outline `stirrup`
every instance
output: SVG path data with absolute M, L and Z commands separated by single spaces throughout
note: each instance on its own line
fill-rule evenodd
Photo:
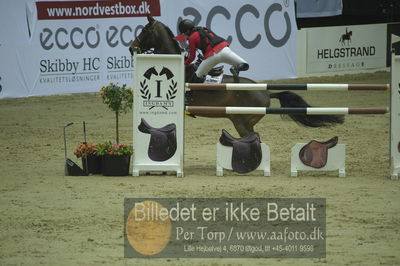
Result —
M 234 76 L 238 76 L 239 74 L 238 68 L 236 66 L 232 66 L 230 69 L 231 74 Z
M 232 66 L 230 69 L 230 71 L 233 77 L 234 81 L 234 83 L 240 83 L 239 76 L 239 72 L 237 67 L 236 66 Z
M 241 63 L 239 64 L 230 68 L 230 72 L 232 73 L 234 80 L 235 83 L 240 83 L 239 76 L 239 72 L 241 71 L 245 71 L 249 69 L 249 64 L 245 63 Z

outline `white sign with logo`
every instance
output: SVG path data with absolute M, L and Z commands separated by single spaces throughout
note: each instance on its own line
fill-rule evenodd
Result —
M 139 177 L 140 171 L 175 171 L 178 176 L 183 176 L 184 136 L 184 72 L 183 55 L 134 55 L 135 65 L 134 78 L 135 82 L 133 116 L 133 139 L 134 157 L 132 174 Z
M 307 73 L 330 72 L 335 72 L 343 70 L 361 70 L 377 68 L 384 68 L 386 65 L 386 24 L 377 24 L 373 25 L 313 28 L 307 30 Z

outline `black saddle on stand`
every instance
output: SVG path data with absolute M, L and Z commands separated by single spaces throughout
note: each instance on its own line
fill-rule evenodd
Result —
M 142 118 L 139 126 L 138 127 L 139 131 L 143 133 L 150 134 L 151 136 L 148 148 L 148 155 L 151 160 L 159 162 L 167 160 L 174 156 L 177 148 L 176 131 L 176 125 L 173 123 L 167 125 L 161 128 L 156 128 L 152 127 Z
M 260 143 L 260 139 L 258 133 L 253 132 L 246 136 L 241 138 L 236 138 L 230 135 L 227 131 L 223 129 L 219 141 L 222 145 L 227 146 L 233 147 L 231 161 L 232 165 L 232 169 L 238 173 L 243 174 L 250 172 L 258 168 L 261 162 L 262 158 L 262 152 Z

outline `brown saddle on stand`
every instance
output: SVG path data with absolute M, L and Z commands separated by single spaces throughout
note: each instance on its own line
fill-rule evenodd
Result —
M 231 161 L 232 169 L 238 173 L 243 174 L 250 172 L 258 168 L 261 162 L 262 158 L 262 152 L 260 143 L 260 139 L 258 133 L 253 132 L 246 136 L 241 138 L 236 138 L 230 135 L 227 131 L 223 129 L 219 141 L 222 145 L 226 146 L 233 147 Z
M 336 136 L 332 138 L 325 142 L 321 142 L 314 140 L 313 140 L 308 143 L 300 150 L 299 155 L 300 160 L 306 165 L 315 168 L 322 168 L 326 165 L 328 158 L 328 149 L 334 147 L 338 142 L 338 137 Z
M 167 125 L 161 128 L 157 128 L 151 127 L 142 117 L 140 125 L 139 124 L 138 128 L 140 132 L 149 134 L 151 135 L 149 144 L 148 149 L 148 155 L 151 160 L 159 162 L 167 160 L 174 156 L 177 148 L 176 131 L 176 125 L 173 123 Z

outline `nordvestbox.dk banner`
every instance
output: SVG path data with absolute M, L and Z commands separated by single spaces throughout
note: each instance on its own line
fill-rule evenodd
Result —
M 158 20 L 169 26 L 173 32 L 177 35 L 177 24 L 184 18 L 192 19 L 199 25 L 208 27 L 231 42 L 231 48 L 250 63 L 250 70 L 243 75 L 256 80 L 273 79 L 292 77 L 296 76 L 296 28 L 293 1 L 272 0 L 260 1 L 255 0 L 246 2 L 223 0 L 217 2 L 209 0 L 200 1 L 186 0 L 177 0 L 173 2 L 165 0 L 77 1 L 17 1 L 5 0 L 0 3 L 1 26 L 0 31 L 0 55 L 2 59 L 0 67 L 0 98 L 97 91 L 100 87 L 112 82 L 125 83 L 132 87 L 133 81 L 133 63 L 128 48 L 131 41 L 141 30 L 147 22 L 146 15 L 151 14 Z

